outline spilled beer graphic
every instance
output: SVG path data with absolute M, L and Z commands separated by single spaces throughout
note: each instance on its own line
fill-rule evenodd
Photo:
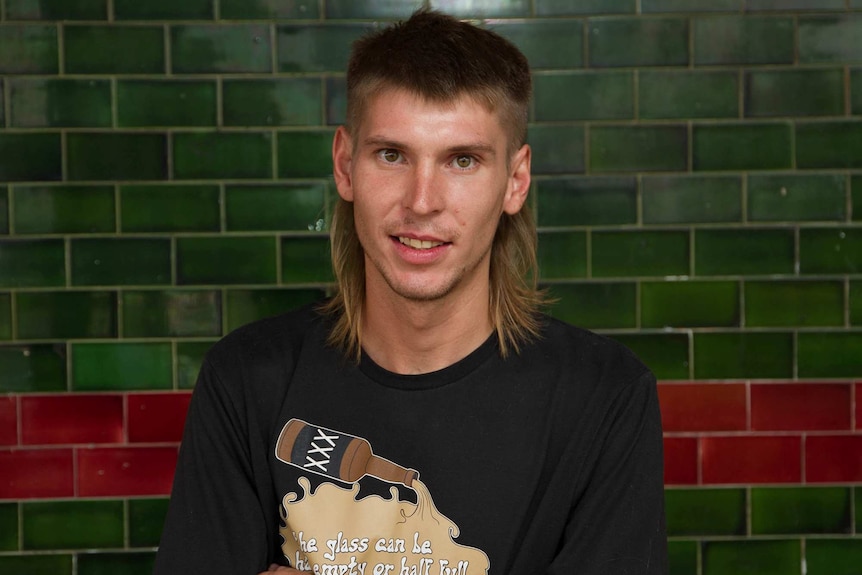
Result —
M 282 551 L 293 567 L 324 575 L 485 575 L 489 568 L 489 559 L 483 551 L 456 543 L 460 528 L 436 509 L 428 489 L 418 478 L 418 472 L 374 455 L 370 444 L 362 438 L 292 419 L 283 428 L 276 446 L 276 457 L 281 461 L 307 471 L 352 485 L 346 488 L 332 482 L 323 482 L 312 494 L 311 483 L 305 476 L 298 480 L 304 496 L 290 492 L 283 496 Z M 373 494 L 359 499 L 359 479 L 367 474 L 390 483 L 402 484 L 414 490 L 418 502 L 399 501 L 397 486 L 391 486 L 388 499 Z

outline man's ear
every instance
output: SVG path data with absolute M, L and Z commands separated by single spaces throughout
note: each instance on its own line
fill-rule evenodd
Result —
M 333 169 L 336 186 L 340 197 L 346 201 L 353 201 L 353 195 L 351 171 L 353 151 L 352 139 L 344 126 L 340 126 L 334 135 L 332 149 Z
M 525 144 L 511 157 L 509 179 L 506 194 L 504 198 L 503 209 L 506 214 L 513 215 L 520 211 L 527 197 L 529 191 L 531 180 L 531 150 L 529 145 Z

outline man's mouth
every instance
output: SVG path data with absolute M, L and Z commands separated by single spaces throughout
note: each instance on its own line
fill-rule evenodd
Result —
M 405 237 L 400 237 L 400 236 L 396 239 L 401 243 L 412 248 L 417 249 L 430 249 L 444 244 L 446 242 L 439 241 L 421 240 Z

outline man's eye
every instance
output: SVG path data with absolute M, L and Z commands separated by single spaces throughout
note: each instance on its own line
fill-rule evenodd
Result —
M 460 168 L 464 169 L 472 167 L 474 164 L 474 158 L 470 156 L 458 156 L 455 160 L 455 165 Z
M 401 157 L 400 153 L 393 149 L 386 149 L 379 152 L 379 156 L 387 163 L 395 163 L 399 161 Z

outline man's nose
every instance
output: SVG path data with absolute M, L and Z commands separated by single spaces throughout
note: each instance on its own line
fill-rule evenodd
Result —
M 420 163 L 413 171 L 409 189 L 404 192 L 404 207 L 417 214 L 429 214 L 442 210 L 444 201 L 444 191 L 442 187 L 442 176 L 435 166 Z

